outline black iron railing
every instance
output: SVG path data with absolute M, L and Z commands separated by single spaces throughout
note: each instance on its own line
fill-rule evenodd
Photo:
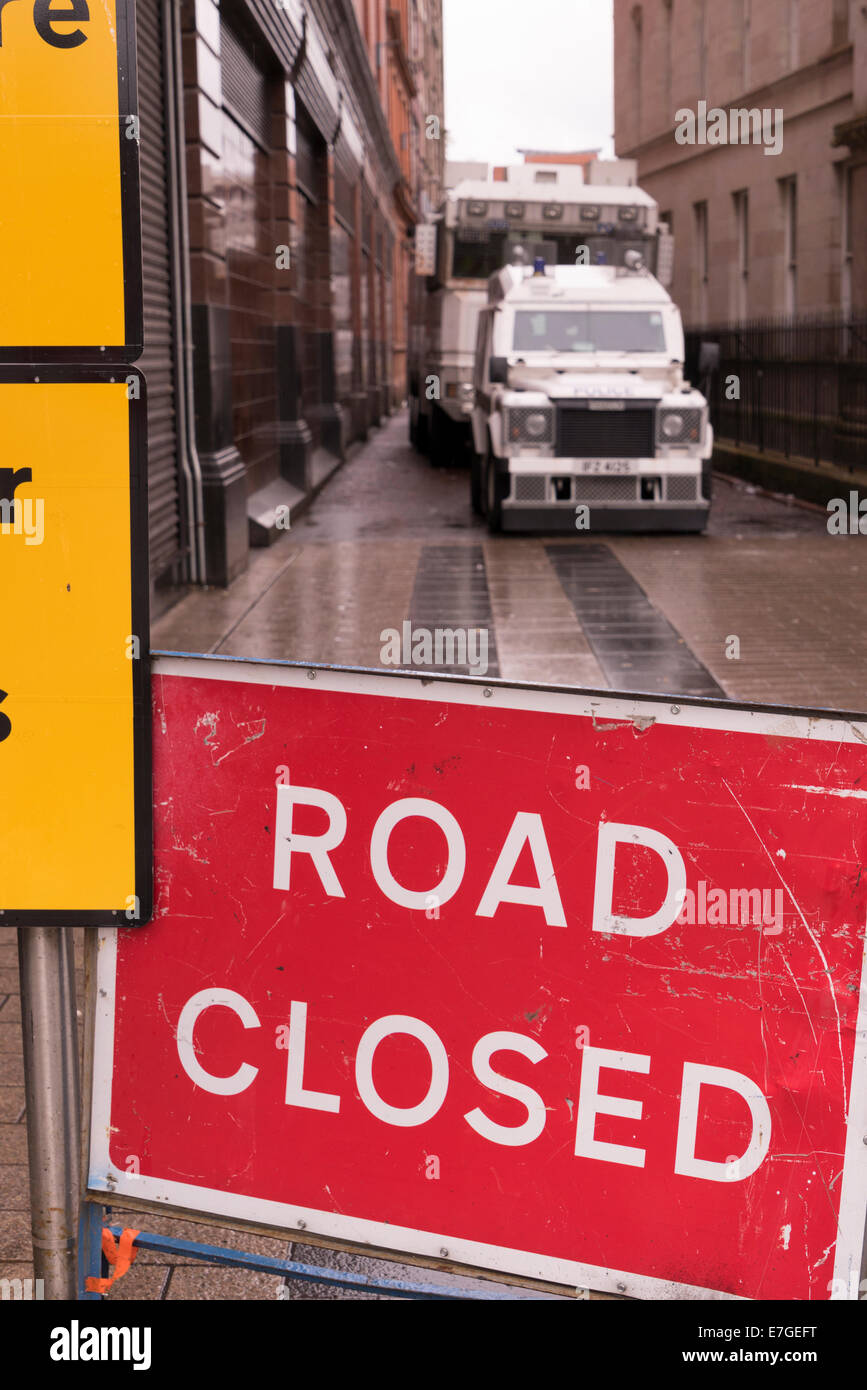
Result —
M 739 325 L 691 330 L 687 335 L 686 368 L 688 379 L 708 392 L 715 434 L 721 440 L 809 460 L 853 468 L 867 466 L 867 315 L 845 318 L 831 317 L 749 321 Z M 716 342 L 720 349 L 720 368 L 709 383 L 700 381 L 699 354 L 701 342 Z

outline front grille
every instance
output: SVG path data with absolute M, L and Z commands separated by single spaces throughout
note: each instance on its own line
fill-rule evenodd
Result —
M 693 475 L 668 475 L 666 483 L 666 491 L 667 501 L 696 501 L 696 492 L 697 478 Z
M 645 406 L 615 410 L 594 410 L 572 404 L 559 406 L 557 412 L 556 455 L 560 457 L 591 458 L 630 457 L 654 457 L 654 410 Z
M 577 502 L 631 502 L 637 500 L 637 486 L 638 480 L 637 476 L 623 477 L 615 477 L 579 476 L 574 479 L 574 497 Z
M 521 501 L 544 502 L 546 498 L 546 477 L 542 475 L 517 475 L 514 479 L 514 500 Z

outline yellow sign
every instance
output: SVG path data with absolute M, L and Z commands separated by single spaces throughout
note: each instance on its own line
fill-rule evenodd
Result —
M 0 264 L 3 268 L 3 291 L 0 297 L 0 361 L 57 360 L 69 349 L 68 360 L 110 360 L 112 355 L 132 359 L 141 353 L 140 234 L 138 203 L 138 118 L 134 110 L 134 65 L 131 4 L 123 0 L 0 0 Z
M 135 553 L 148 542 L 143 483 L 144 383 L 134 370 L 18 369 L 0 373 L 0 766 L 0 923 L 134 923 L 150 916 L 150 797 L 146 562 Z

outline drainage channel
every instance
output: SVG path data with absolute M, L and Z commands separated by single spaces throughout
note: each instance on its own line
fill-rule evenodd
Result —
M 493 614 L 482 546 L 473 545 L 425 545 L 421 550 L 410 606 L 409 620 L 415 633 L 421 630 L 430 633 L 435 656 L 438 633 L 441 657 L 464 655 L 464 661 L 436 662 L 436 669 L 453 674 L 499 676 L 499 670 Z M 487 641 L 487 670 L 480 671 L 479 658 L 486 651 L 483 642 Z
M 679 695 L 726 697 L 724 691 L 678 633 L 650 601 L 642 588 L 606 545 L 583 544 L 578 547 L 546 545 L 546 553 L 602 670 L 614 689 Z

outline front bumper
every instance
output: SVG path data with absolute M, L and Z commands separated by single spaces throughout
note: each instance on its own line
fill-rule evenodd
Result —
M 539 507 L 528 507 L 505 500 L 502 509 L 502 527 L 503 531 L 561 533 L 584 535 L 611 532 L 699 532 L 705 529 L 710 509 L 708 503 L 673 506 L 655 503 L 642 503 L 629 506 L 589 506 L 589 526 L 577 529 L 575 505 L 563 504 Z
M 539 530 L 578 533 L 589 530 L 647 531 L 697 531 L 705 528 L 710 508 L 710 462 L 699 459 L 644 459 L 631 462 L 636 471 L 627 473 L 584 473 L 582 460 L 511 458 L 508 462 L 508 490 L 503 479 L 502 524 L 505 530 Z M 587 524 L 577 524 L 580 505 L 588 508 Z

